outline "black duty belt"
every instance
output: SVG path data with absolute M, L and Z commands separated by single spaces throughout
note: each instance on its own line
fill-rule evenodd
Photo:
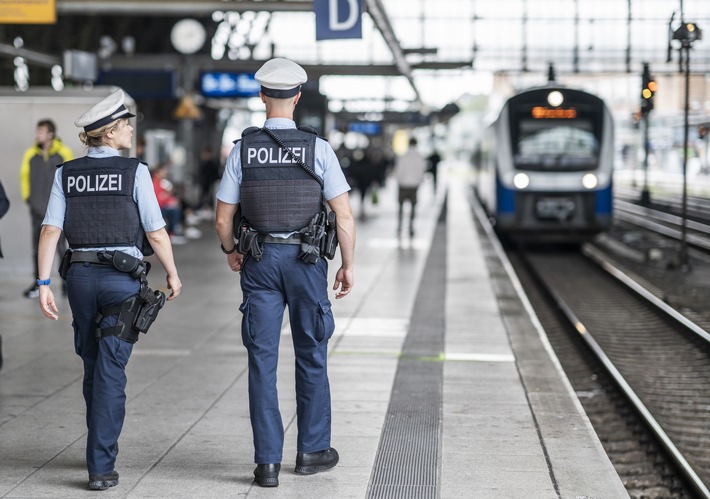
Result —
M 286 238 L 282 238 L 276 237 L 269 235 L 264 235 L 264 243 L 287 244 L 294 244 L 301 245 L 301 233 L 297 233 L 293 234 Z
M 112 251 L 104 251 L 100 252 L 90 251 L 73 251 L 71 255 L 71 263 L 86 262 L 95 264 L 113 266 L 112 259 L 114 252 Z

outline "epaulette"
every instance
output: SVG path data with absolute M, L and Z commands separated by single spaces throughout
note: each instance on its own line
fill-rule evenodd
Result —
M 242 133 L 242 137 L 244 137 L 247 135 L 257 132 L 261 130 L 260 128 L 255 126 L 253 126 L 246 128 Z
M 242 134 L 240 138 L 233 141 L 233 144 L 237 144 L 241 139 L 247 135 L 249 135 L 257 132 L 261 130 L 261 128 L 255 126 L 251 126 L 243 130 Z
M 301 125 L 297 127 L 298 130 L 314 134 L 314 135 L 319 136 L 317 130 L 309 126 L 305 125 Z

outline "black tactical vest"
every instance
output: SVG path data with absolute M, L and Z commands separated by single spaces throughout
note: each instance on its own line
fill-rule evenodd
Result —
M 66 212 L 64 224 L 64 233 L 71 248 L 135 246 L 142 250 L 146 249 L 144 243 L 144 232 L 141 225 L 138 207 L 133 198 L 133 193 L 136 171 L 140 161 L 135 158 L 114 157 L 92 158 L 84 157 L 64 163 L 62 182 L 66 203 Z
M 268 135 L 259 129 L 249 128 L 242 134 L 241 145 L 242 182 L 240 188 L 240 205 L 242 214 L 254 229 L 264 233 L 298 231 L 307 225 L 315 214 L 321 210 L 321 185 Z M 273 129 L 272 131 L 307 165 L 314 169 L 315 159 L 315 145 L 317 136 L 313 133 L 296 129 Z

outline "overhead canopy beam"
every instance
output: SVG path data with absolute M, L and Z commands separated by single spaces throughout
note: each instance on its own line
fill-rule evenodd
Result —
M 21 57 L 34 64 L 47 67 L 51 67 L 57 65 L 61 65 L 62 62 L 60 57 L 35 51 L 22 48 L 17 48 L 12 45 L 6 44 L 0 44 L 0 57 Z
M 57 0 L 56 9 L 58 14 L 71 15 L 108 15 L 112 14 L 127 15 L 184 16 L 209 16 L 216 11 L 229 11 L 234 12 L 259 11 L 276 12 L 280 11 L 293 12 L 304 12 L 313 10 L 312 1 L 234 1 L 230 2 L 220 1 L 168 0 L 149 0 L 143 1 L 129 0 L 125 1 L 79 0 Z
M 322 64 L 314 65 L 302 64 L 309 77 L 316 78 L 329 75 L 348 76 L 401 76 L 400 70 L 395 64 Z M 138 56 L 128 56 L 116 54 L 104 61 L 99 61 L 100 65 L 108 69 L 176 69 L 185 63 L 185 57 L 177 54 L 142 54 Z M 192 64 L 204 71 L 255 72 L 262 66 L 265 61 L 253 59 L 243 60 L 232 60 L 226 59 L 214 60 L 209 55 L 198 54 L 189 56 Z M 470 67 L 470 61 L 461 61 L 439 62 L 423 62 L 411 65 L 412 69 L 423 70 L 453 70 L 465 67 Z
M 395 60 L 395 64 L 401 75 L 406 77 L 414 92 L 418 103 L 421 107 L 422 111 L 426 113 L 427 108 L 422 100 L 413 78 L 411 66 L 407 61 L 400 43 L 395 34 L 392 26 L 380 0 L 364 0 L 367 6 L 367 10 L 373 20 L 375 25 L 382 35 L 390 50 Z

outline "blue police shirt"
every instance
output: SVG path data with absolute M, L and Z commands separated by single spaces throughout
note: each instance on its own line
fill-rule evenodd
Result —
M 138 205 L 141 223 L 144 231 L 149 232 L 159 230 L 166 225 L 156 198 L 149 171 L 145 163 L 140 163 L 136 171 L 133 194 L 133 199 Z M 63 166 L 56 171 L 45 217 L 42 225 L 51 225 L 63 229 L 66 212 L 66 200 L 63 189 L 62 182 Z M 77 248 L 76 251 L 92 251 L 119 250 L 137 258 L 143 258 L 142 252 L 135 246 L 129 247 L 117 247 Z M 107 146 L 97 148 L 93 147 L 88 148 L 87 156 L 93 158 L 105 158 L 119 155 L 119 151 Z
M 349 191 L 350 187 L 346 180 L 335 153 L 329 143 L 319 137 L 316 141 L 315 148 L 315 165 L 311 165 L 318 176 L 322 178 L 324 183 L 323 194 L 327 201 Z M 241 157 L 240 153 L 241 141 L 237 141 L 227 160 L 224 173 L 216 196 L 220 201 L 230 204 L 238 204 L 240 200 L 240 186 L 242 179 Z M 295 121 L 284 118 L 271 118 L 266 120 L 264 126 L 273 129 L 279 129 L 296 128 Z

